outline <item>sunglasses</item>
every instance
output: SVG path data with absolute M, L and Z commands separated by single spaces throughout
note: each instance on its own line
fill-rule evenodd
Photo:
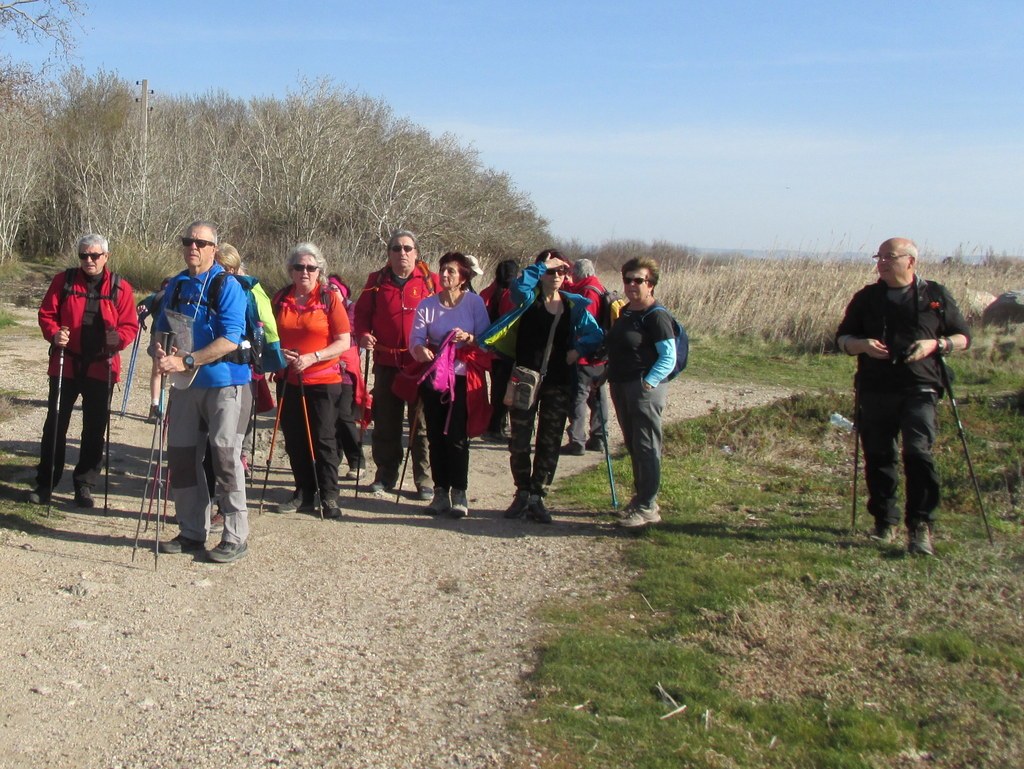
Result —
M 85 252 L 78 254 L 80 260 L 88 260 L 97 261 L 106 254 L 104 252 L 94 253 Z
M 565 267 L 555 268 L 546 270 L 544 274 L 551 276 L 564 276 L 568 274 L 569 270 Z
M 202 249 L 209 246 L 215 246 L 216 242 L 196 238 L 186 237 L 182 237 L 181 242 L 183 247 L 188 248 L 194 246 L 199 249 Z
M 395 244 L 389 247 L 392 253 L 409 253 L 415 250 L 416 246 L 405 244 Z
M 315 265 L 309 265 L 297 264 L 292 266 L 292 270 L 296 272 L 303 272 L 312 273 L 316 272 L 319 268 Z
M 646 283 L 649 284 L 650 282 L 649 278 L 638 277 L 623 277 L 623 285 L 634 285 L 638 286 Z

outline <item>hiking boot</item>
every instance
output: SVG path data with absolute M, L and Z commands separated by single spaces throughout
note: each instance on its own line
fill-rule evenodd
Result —
M 433 501 L 434 491 L 431 486 L 425 484 L 418 486 L 417 495 L 418 499 L 422 501 Z
M 484 441 L 490 443 L 508 443 L 508 436 L 507 432 L 499 430 L 500 431 L 487 431 L 481 436 Z
M 391 489 L 394 484 L 388 484 L 381 480 L 375 480 L 367 489 L 368 493 L 376 495 L 383 495 Z
M 323 503 L 322 508 L 323 519 L 339 519 L 343 517 L 343 512 L 336 499 L 332 500 L 329 499 Z
M 656 505 L 651 507 L 645 507 L 638 505 L 633 507 L 631 513 L 619 522 L 619 526 L 628 529 L 639 529 L 649 525 L 658 523 L 662 520 Z
M 451 508 L 451 499 L 448 489 L 441 487 L 434 487 L 433 492 L 433 496 L 430 503 L 426 508 L 426 512 L 431 515 L 440 515 L 448 512 Z
M 76 506 L 83 508 L 93 508 L 95 503 L 91 493 L 90 487 L 86 486 L 79 486 L 75 488 L 74 501 Z
M 541 523 L 548 524 L 552 523 L 552 517 L 545 505 L 542 496 L 535 494 L 530 494 L 528 503 L 527 517 L 531 520 Z
M 223 541 L 207 553 L 210 560 L 216 563 L 230 563 L 240 559 L 246 555 L 247 551 L 247 543 L 230 543 Z
M 179 534 L 179 535 L 168 541 L 160 542 L 158 546 L 159 552 L 169 554 L 196 553 L 205 549 L 205 542 L 189 538 Z
M 39 505 L 49 503 L 51 495 L 51 490 L 38 485 L 37 487 L 30 492 L 28 496 L 29 503 Z
M 211 518 L 209 530 L 212 533 L 216 533 L 222 531 L 224 527 L 224 515 L 218 512 Z
M 583 456 L 586 452 L 584 444 L 573 441 L 561 447 L 559 453 L 564 456 Z
M 252 478 L 252 470 L 250 461 L 248 455 L 243 452 L 240 457 L 240 461 L 242 465 L 244 477 L 251 480 Z
M 314 507 L 313 500 L 307 500 L 302 498 L 301 494 L 296 493 L 288 500 L 279 504 L 275 511 L 284 514 L 298 512 L 296 511 L 307 512 L 314 512 Z
M 928 556 L 934 556 L 934 551 L 932 541 L 930 524 L 922 522 L 908 529 L 908 545 L 907 549 L 909 554 L 923 555 Z
M 890 544 L 894 542 L 896 538 L 896 531 L 895 527 L 885 522 L 876 523 L 876 524 L 870 536 L 872 540 L 878 541 L 884 544 Z
M 526 513 L 529 506 L 530 493 L 526 490 L 522 489 L 517 491 L 515 496 L 511 504 L 504 513 L 505 519 L 515 519 L 522 518 Z
M 454 518 L 464 518 L 468 513 L 468 503 L 466 491 L 458 489 L 452 489 L 451 494 L 451 506 L 448 514 Z
M 586 441 L 585 448 L 587 451 L 600 452 L 604 452 L 604 444 L 602 436 L 592 436 Z
M 359 473 L 358 469 L 349 469 L 343 478 L 345 480 L 350 481 L 354 481 L 359 479 Z

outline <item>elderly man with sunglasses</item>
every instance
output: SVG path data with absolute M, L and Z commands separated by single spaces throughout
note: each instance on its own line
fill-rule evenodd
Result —
M 369 489 L 372 493 L 381 494 L 395 486 L 398 480 L 402 454 L 401 440 L 407 404 L 392 392 L 391 386 L 399 370 L 413 361 L 410 349 L 410 338 L 417 305 L 426 297 L 437 293 L 440 289 L 439 279 L 420 258 L 416 236 L 408 230 L 396 230 L 388 240 L 388 263 L 381 269 L 370 274 L 355 306 L 355 337 L 362 350 L 373 350 L 374 368 L 372 454 L 376 467 L 375 478 Z M 419 498 L 427 502 L 433 499 L 433 485 L 430 474 L 426 431 L 421 423 L 411 446 L 414 478 Z
M 223 267 L 216 262 L 218 235 L 214 224 L 196 220 L 181 239 L 186 269 L 169 281 L 157 317 L 157 363 L 160 373 L 172 379 L 166 444 L 171 488 L 180 534 L 158 545 L 162 553 L 202 553 L 210 530 L 212 502 L 202 466 L 208 442 L 213 460 L 217 500 L 225 521 L 221 543 L 206 554 L 210 561 L 229 564 L 247 553 L 248 521 L 244 468 L 241 462 L 242 434 L 238 427 L 248 418 L 251 406 L 251 370 L 248 362 L 236 362 L 231 356 L 241 343 L 245 329 L 246 296 L 238 281 L 226 279 Z
M 44 426 L 35 487 L 28 500 L 35 504 L 47 504 L 64 468 L 67 431 L 75 402 L 81 395 L 83 422 L 78 462 L 73 473 L 76 506 L 93 508 L 92 489 L 100 477 L 113 382 L 119 381 L 120 363 L 119 352 L 134 340 L 139 327 L 132 289 L 129 283 L 107 269 L 109 251 L 108 240 L 97 233 L 82 236 L 78 243 L 79 267 L 67 269 L 54 277 L 38 311 L 38 321 L 44 337 L 50 341 L 48 412 Z
M 905 519 L 908 536 L 908 553 L 933 556 L 932 527 L 940 499 L 939 479 L 932 454 L 936 433 L 936 403 L 943 391 L 942 362 L 937 358 L 968 347 L 970 340 L 968 326 L 945 286 L 916 276 L 918 250 L 913 241 L 905 238 L 892 238 L 882 243 L 875 258 L 880 280 L 857 291 L 847 307 L 835 340 L 840 351 L 859 357 L 855 385 L 859 412 L 855 417 L 864 450 L 869 512 L 875 519 L 873 538 L 886 543 L 893 542 L 900 519 L 897 503 L 898 474 L 897 438 L 902 436 L 903 467 L 906 480 Z

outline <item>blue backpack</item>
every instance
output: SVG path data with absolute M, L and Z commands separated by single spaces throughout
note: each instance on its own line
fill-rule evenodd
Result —
M 674 367 L 664 381 L 670 381 L 686 368 L 688 361 L 689 343 L 687 333 L 685 329 L 672 314 L 667 308 L 659 304 L 656 304 L 642 316 L 641 320 L 645 320 L 649 314 L 658 310 L 662 310 L 668 314 L 673 324 L 676 353 L 676 361 Z

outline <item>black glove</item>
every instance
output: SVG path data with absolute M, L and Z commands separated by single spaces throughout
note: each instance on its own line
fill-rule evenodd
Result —
M 118 352 L 120 348 L 121 341 L 117 331 L 113 329 L 108 329 L 105 334 L 105 343 L 106 351 L 112 354 Z

